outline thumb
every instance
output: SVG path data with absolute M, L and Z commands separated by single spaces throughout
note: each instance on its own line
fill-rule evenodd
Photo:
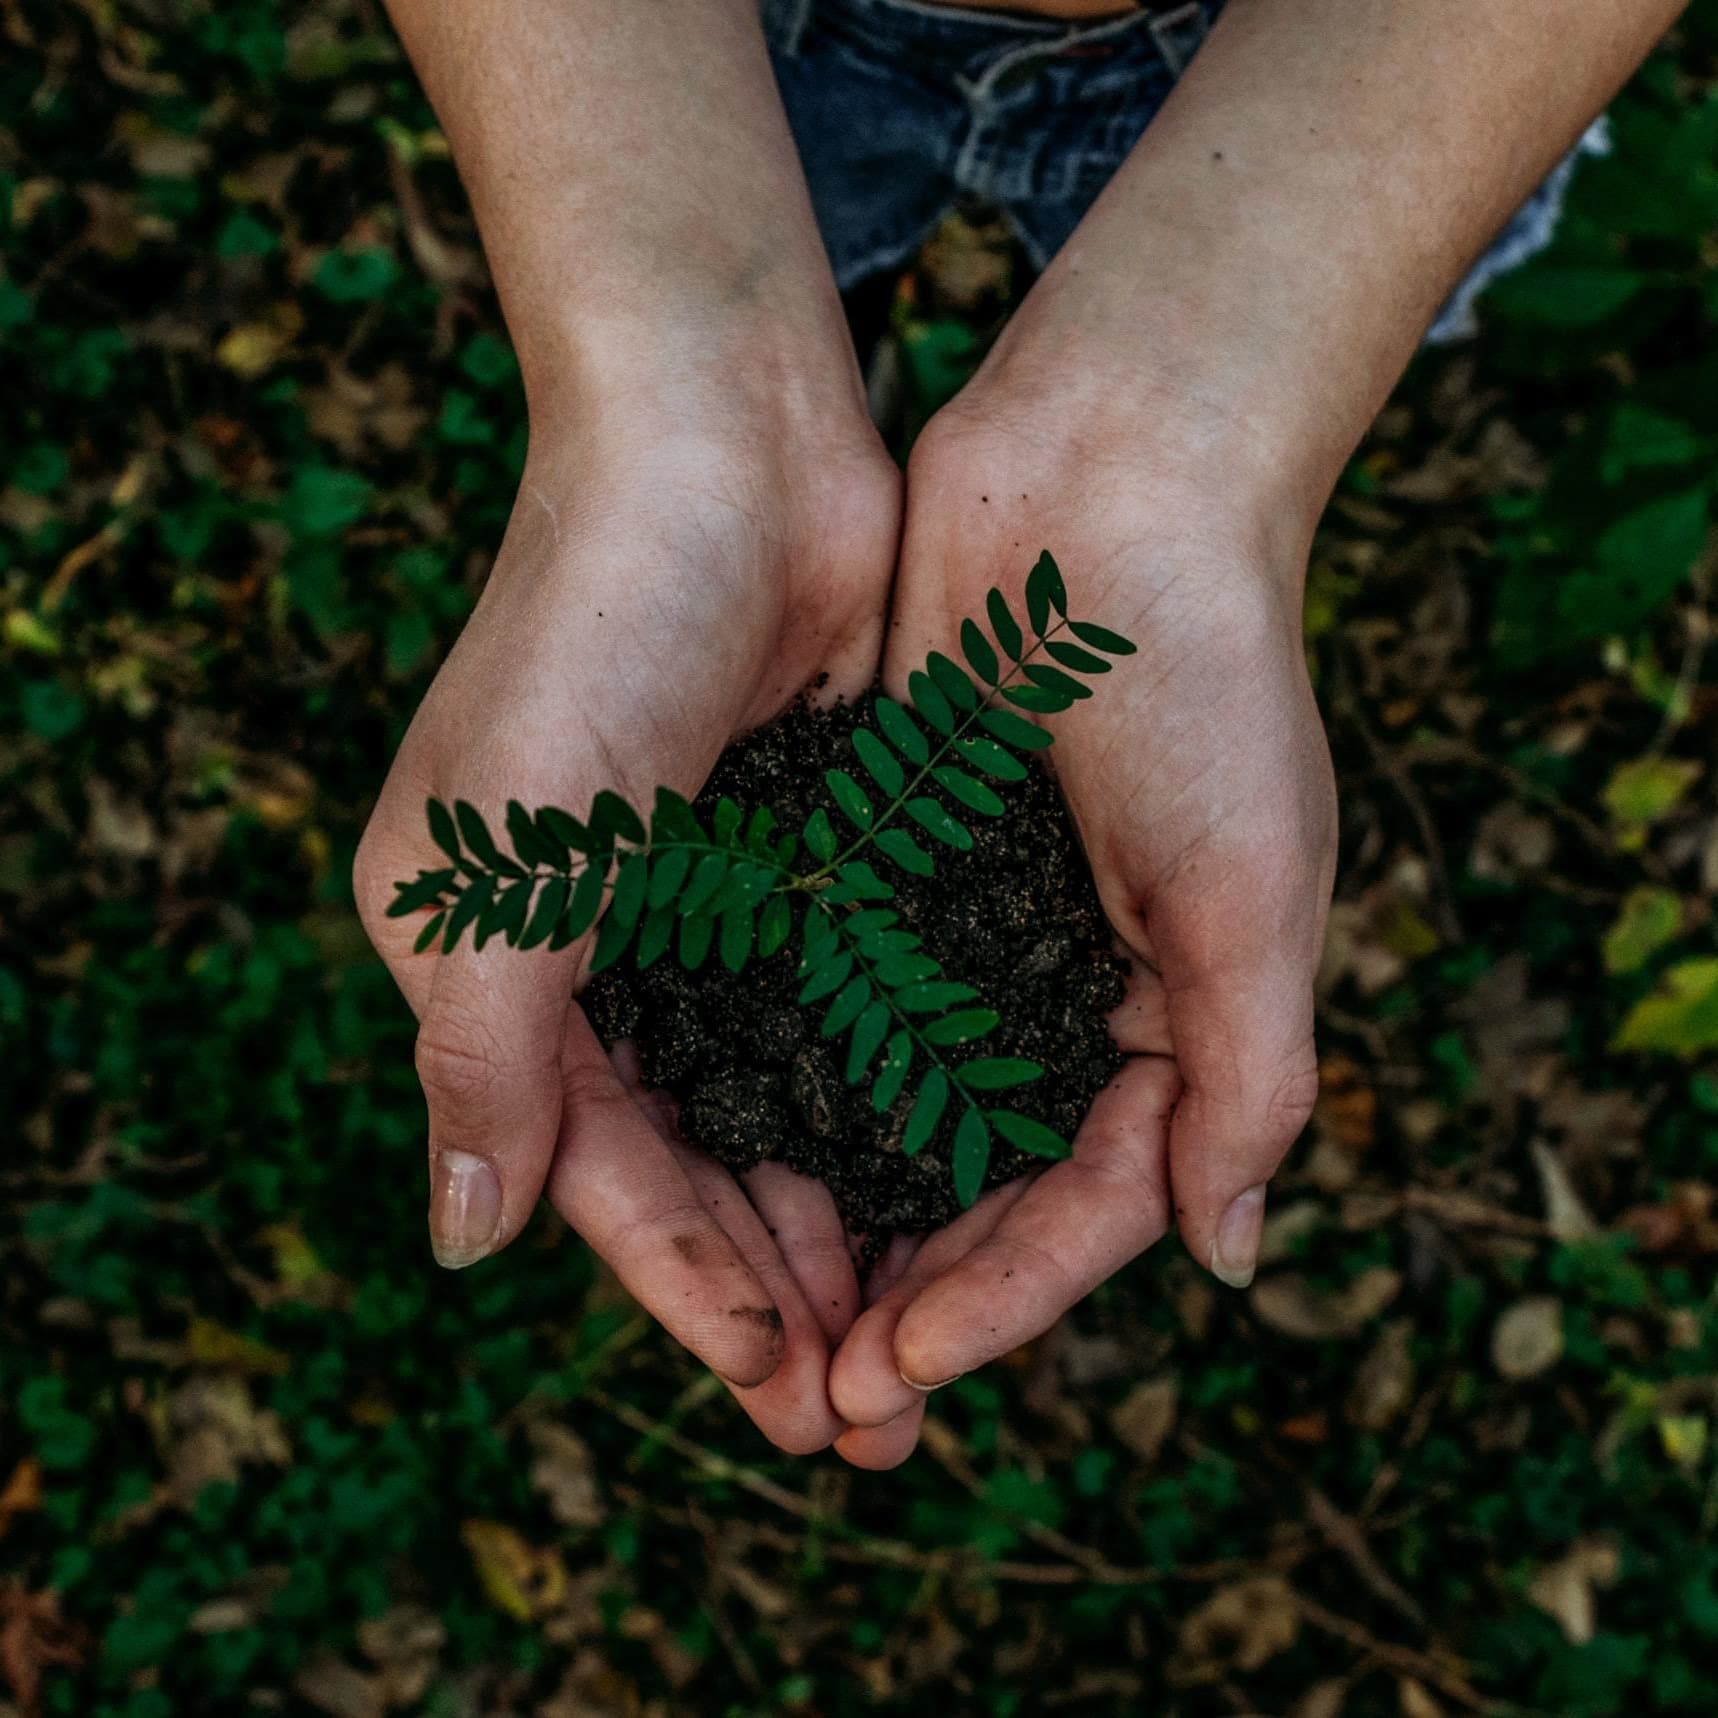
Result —
M 1192 1256 L 1230 1286 L 1246 1287 L 1256 1269 L 1268 1182 L 1310 1116 L 1318 1086 L 1311 973 L 1286 959 L 1272 958 L 1244 970 L 1218 969 L 1177 984 L 1166 970 L 1170 1027 L 1184 1088 L 1174 1111 L 1169 1144 L 1171 1188 L 1181 1231 Z
M 415 1064 L 427 1102 L 431 1244 L 439 1263 L 460 1269 L 501 1248 L 525 1225 L 542 1190 L 558 1135 L 563 1099 L 560 1060 L 577 961 L 576 950 L 518 952 L 498 938 L 478 952 L 467 937 L 453 954 L 413 950 L 425 913 L 394 919 L 387 910 L 395 883 L 434 861 L 422 836 L 384 805 L 365 834 L 354 869 L 354 891 L 364 926 L 420 1022 Z

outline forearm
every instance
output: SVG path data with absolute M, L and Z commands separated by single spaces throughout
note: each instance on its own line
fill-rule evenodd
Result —
M 392 16 L 448 134 L 480 226 L 505 315 L 520 356 L 535 415 L 571 381 L 672 376 L 685 383 L 726 373 L 726 384 L 823 393 L 848 370 L 839 305 L 773 80 L 753 0 L 490 0 L 476 6 L 436 0 L 387 0 Z
M 1101 411 L 1136 408 L 1159 420 L 1179 413 L 1202 426 L 1192 458 L 1209 457 L 1238 479 L 1248 465 L 1286 501 L 1309 495 L 1315 511 L 1450 289 L 1493 233 L 1580 134 L 1678 13 L 1673 0 L 1233 0 L 1168 103 L 1033 293 L 995 355 L 996 368 L 1089 377 Z

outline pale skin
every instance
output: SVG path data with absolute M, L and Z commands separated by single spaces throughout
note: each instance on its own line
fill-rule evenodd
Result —
M 428 1100 L 432 1239 L 444 1264 L 466 1265 L 508 1243 L 544 1194 L 669 1331 L 721 1375 L 767 1438 L 791 1452 L 833 1446 L 856 1466 L 892 1467 L 914 1448 L 927 1391 L 1031 1338 L 1170 1228 L 1225 1283 L 1251 1279 L 1267 1185 L 1315 1098 L 1312 989 L 1335 860 L 1334 782 L 1299 642 L 1300 592 L 1313 528 L 1342 466 L 1459 275 L 1681 10 L 1658 0 L 1232 0 L 1182 83 L 961 395 L 926 428 L 902 482 L 868 422 L 854 359 L 750 0 L 516 0 L 481 8 L 392 0 L 390 9 L 447 130 L 476 211 L 526 381 L 532 443 L 518 502 L 486 591 L 395 759 L 357 859 L 359 911 L 420 1021 L 418 1064 Z M 681 1141 L 626 1056 L 605 1057 L 573 1000 L 582 953 L 410 955 L 416 924 L 382 917 L 393 883 L 430 862 L 424 796 L 585 806 L 596 788 L 696 790 L 724 742 L 781 709 L 821 673 L 832 696 L 904 674 L 1048 545 L 1078 586 L 1080 606 L 1141 644 L 1093 699 L 1056 719 L 1055 766 L 1134 977 L 1113 1029 L 1129 1060 L 1081 1128 L 1071 1161 L 991 1194 L 942 1232 L 894 1247 L 863 1286 L 827 1192 L 772 1166 L 735 1181 Z

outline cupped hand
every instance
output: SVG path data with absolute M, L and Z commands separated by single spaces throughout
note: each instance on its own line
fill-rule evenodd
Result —
M 1049 390 L 987 387 L 983 376 L 921 436 L 908 468 L 907 516 L 884 679 L 898 689 L 929 648 L 945 648 L 995 584 L 1016 598 L 1041 547 L 1055 553 L 1071 591 L 1070 612 L 1124 633 L 1139 646 L 1068 712 L 1048 719 L 1056 740 L 1047 756 L 1065 794 L 1132 977 L 1112 1028 L 1127 1059 L 1075 1138 L 1073 1155 L 1030 1181 L 997 1189 L 921 1246 L 899 1279 L 855 1323 L 832 1364 L 832 1403 L 854 1430 L 837 1447 L 864 1465 L 890 1465 L 910 1451 L 925 1392 L 1030 1339 L 1176 1223 L 1196 1260 L 1236 1287 L 1253 1275 L 1268 1180 L 1306 1120 L 1316 1092 L 1312 991 L 1333 875 L 1335 830 L 1333 774 L 1301 647 L 1299 591 L 1315 508 L 1299 518 L 1249 506 L 1244 483 L 1190 477 L 1185 455 L 1153 452 L 1169 439 L 1106 420 L 1102 388 L 1064 412 Z
M 842 426 L 803 437 L 729 413 L 703 434 L 707 405 L 673 412 L 632 401 L 626 418 L 535 437 L 508 529 L 484 593 L 402 742 L 359 850 L 354 879 L 362 920 L 419 1020 L 416 1061 L 428 1106 L 431 1240 L 443 1265 L 465 1266 L 508 1244 L 544 1193 L 646 1308 L 726 1381 L 764 1432 L 785 1449 L 820 1449 L 842 1430 L 827 1401 L 827 1359 L 859 1308 L 859 1294 L 842 1225 L 822 1186 L 767 1164 L 737 1183 L 707 1157 L 684 1146 L 625 1056 L 608 1057 L 573 1000 L 589 949 L 519 953 L 497 939 L 481 952 L 411 953 L 420 918 L 387 918 L 394 883 L 437 861 L 426 830 L 425 799 L 469 800 L 499 827 L 508 798 L 585 813 L 596 790 L 610 787 L 647 806 L 658 783 L 693 795 L 728 741 L 771 717 L 822 675 L 829 694 L 858 692 L 874 675 L 898 529 L 899 478 L 859 413 L 829 412 Z

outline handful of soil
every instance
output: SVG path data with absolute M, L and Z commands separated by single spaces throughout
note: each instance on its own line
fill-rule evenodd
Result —
M 604 1043 L 633 1040 L 646 1082 L 677 1099 L 683 1136 L 736 1172 L 772 1158 L 828 1184 L 850 1233 L 866 1235 L 874 1248 L 895 1233 L 933 1229 L 959 1214 L 949 1159 L 956 1116 L 946 1116 L 928 1144 L 912 1158 L 900 1151 L 911 1097 L 876 1114 L 866 1087 L 846 1084 L 844 1043 L 819 1035 L 824 1005 L 798 1006 L 798 938 L 736 976 L 713 959 L 691 974 L 667 959 L 639 973 L 630 955 L 591 982 L 581 1000 Z M 938 850 L 935 876 L 920 879 L 884 863 L 902 926 L 916 933 L 950 979 L 969 984 L 1001 1015 L 1001 1024 L 971 1054 L 1027 1057 L 1045 1068 L 1043 1077 L 1008 1093 L 1009 1106 L 1071 1138 L 1092 1101 L 1122 1063 L 1105 1021 L 1122 996 L 1124 969 L 1061 795 L 1035 760 L 1023 782 L 994 784 L 1007 809 L 1000 818 L 973 817 L 970 851 Z M 775 810 L 784 827 L 797 827 L 828 798 L 825 770 L 856 767 L 850 735 L 872 707 L 872 695 L 825 712 L 798 705 L 727 751 L 695 805 L 706 819 L 722 796 Z M 1043 1162 L 995 1139 L 985 1185 L 1008 1181 Z

